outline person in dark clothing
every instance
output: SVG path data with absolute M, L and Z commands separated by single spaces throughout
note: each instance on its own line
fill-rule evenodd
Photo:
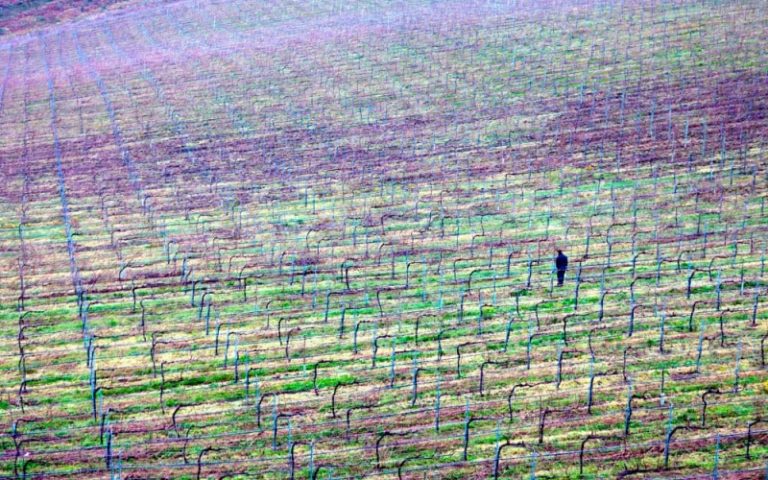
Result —
M 567 270 L 568 264 L 568 257 L 563 254 L 562 250 L 559 249 L 557 250 L 558 254 L 555 260 L 555 264 L 557 272 L 557 277 L 558 281 L 557 286 L 563 286 L 565 274 Z

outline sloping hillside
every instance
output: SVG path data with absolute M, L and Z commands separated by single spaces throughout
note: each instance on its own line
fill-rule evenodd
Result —
M 23 23 L 66 2 L 35 3 L 17 17 L 22 32 L 0 40 L 0 479 L 575 478 L 763 479 L 768 461 L 767 283 L 768 107 L 768 9 L 765 1 L 420 0 L 140 2 L 70 18 L 70 8 L 49 16 L 56 24 Z M 570 259 L 560 287 L 553 258 L 559 248 Z

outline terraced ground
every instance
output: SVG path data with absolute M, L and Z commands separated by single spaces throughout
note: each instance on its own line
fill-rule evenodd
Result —
M 458 0 L 235 2 L 153 2 L 0 38 L 0 478 L 27 478 L 763 478 L 768 476 L 768 410 L 766 277 L 768 164 L 768 3 L 763 0 L 726 1 Z M 564 288 L 555 286 L 552 259 L 558 246 L 571 258 Z

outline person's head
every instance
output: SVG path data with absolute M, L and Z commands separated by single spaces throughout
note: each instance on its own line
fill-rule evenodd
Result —
M 557 253 L 560 254 L 562 254 L 563 253 L 561 249 L 557 249 Z

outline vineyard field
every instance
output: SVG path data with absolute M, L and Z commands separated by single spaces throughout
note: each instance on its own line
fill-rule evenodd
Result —
M 127 0 L 119 2 L 26 5 L 40 19 L 8 18 L 11 29 L 0 37 L 0 478 L 15 479 L 604 479 L 768 479 L 768 266 L 768 3 L 764 0 L 382 0 L 318 1 Z M 563 286 L 558 286 L 554 259 L 560 249 L 570 258 Z

